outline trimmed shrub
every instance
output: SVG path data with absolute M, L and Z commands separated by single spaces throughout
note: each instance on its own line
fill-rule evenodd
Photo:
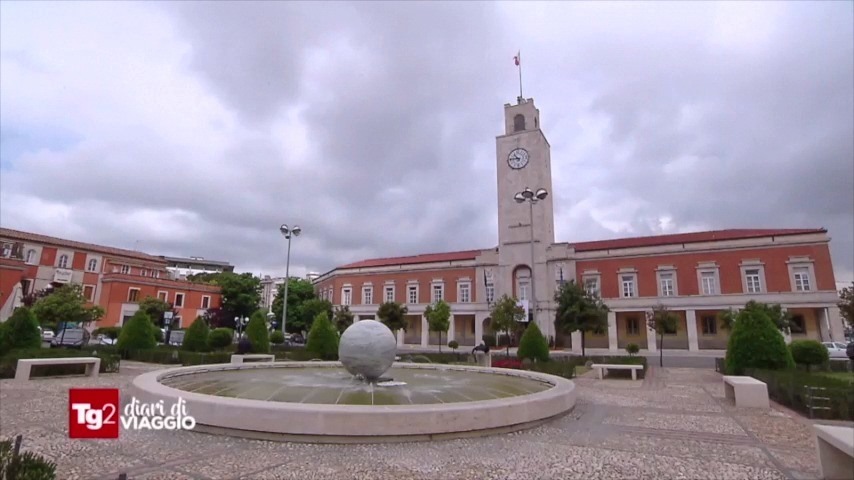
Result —
M 530 322 L 520 340 L 517 356 L 521 359 L 529 359 L 536 362 L 545 362 L 549 360 L 549 349 L 547 341 L 543 335 L 535 322 Z
M 308 352 L 324 360 L 333 360 L 337 359 L 338 351 L 338 342 L 339 338 L 338 333 L 329 320 L 325 312 L 322 312 L 315 317 L 308 335 L 305 349 Z
M 266 324 L 265 315 L 261 310 L 257 310 L 251 317 L 246 329 L 245 333 L 251 344 L 251 352 L 254 353 L 267 354 L 270 350 L 270 343 Z
M 181 347 L 181 350 L 193 352 L 205 352 L 210 351 L 209 338 L 210 330 L 207 324 L 203 318 L 201 316 L 197 317 L 186 331 L 184 337 Z
M 637 344 L 631 343 L 627 345 L 625 349 L 627 353 L 631 356 L 636 355 L 639 351 L 639 347 Z
M 56 478 L 56 464 L 41 455 L 29 451 L 18 453 L 16 456 L 14 451 L 13 440 L 0 441 L 0 478 L 4 479 L 27 480 L 52 480 Z
M 81 357 L 81 352 L 77 350 L 59 349 L 48 349 L 39 347 L 34 349 L 20 349 L 7 353 L 0 358 L 0 378 L 14 378 L 19 359 Z M 45 365 L 43 366 L 34 366 L 31 377 L 85 374 L 85 365 Z M 120 370 L 120 357 L 117 353 L 92 349 L 91 354 L 101 359 L 99 373 L 114 373 Z M 84 352 L 89 352 L 87 347 Z
M 448 343 L 448 347 L 452 349 L 453 350 L 457 350 L 455 349 L 459 348 L 459 343 L 457 342 L 458 341 L 452 340 Z
M 154 325 L 146 313 L 142 311 L 137 311 L 121 329 L 116 346 L 125 358 L 128 353 L 133 350 L 145 350 L 155 348 L 156 344 L 154 331 L 160 331 Z
M 211 331 L 208 337 L 209 347 L 216 349 L 222 349 L 231 345 L 234 337 L 234 333 L 231 328 L 221 327 L 222 328 L 217 328 Z
M 285 341 L 284 334 L 279 330 L 274 330 L 270 335 L 270 342 L 275 345 L 280 345 L 284 343 Z
M 10 318 L 3 324 L 3 328 L 0 332 L 0 354 L 13 350 L 20 349 L 37 348 L 41 347 L 42 339 L 39 330 L 36 318 L 30 309 L 26 307 L 19 307 L 14 312 Z
M 766 382 L 769 397 L 777 402 L 800 412 L 812 418 L 816 417 L 831 420 L 854 421 L 854 383 L 844 377 L 835 376 L 825 373 L 807 372 L 795 369 L 785 370 L 755 370 L 751 369 L 744 372 L 760 381 Z
M 829 353 L 826 347 L 816 340 L 808 340 L 795 340 L 790 343 L 789 348 L 794 362 L 798 365 L 804 365 L 809 372 L 812 365 L 823 365 L 829 362 Z
M 754 308 L 749 305 L 737 314 L 728 343 L 725 361 L 727 375 L 742 375 L 748 368 L 776 370 L 795 367 L 791 352 L 787 347 L 783 336 L 766 312 L 759 308 Z

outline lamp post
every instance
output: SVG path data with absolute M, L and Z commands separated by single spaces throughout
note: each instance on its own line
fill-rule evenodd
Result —
M 531 262 L 531 295 L 530 310 L 535 319 L 536 306 L 535 283 L 535 260 L 534 237 L 533 212 L 533 205 L 539 201 L 544 199 L 548 196 L 548 192 L 545 188 L 540 188 L 535 192 L 526 186 L 523 191 L 516 193 L 513 198 L 519 204 L 527 202 L 529 206 L 530 232 Z
M 291 240 L 292 236 L 299 236 L 301 232 L 301 228 L 296 225 L 291 228 L 290 229 L 286 223 L 280 226 L 280 231 L 287 240 L 286 272 L 284 283 L 283 302 L 282 327 L 282 331 L 283 335 L 286 335 L 286 320 L 288 295 L 289 273 L 289 261 Z

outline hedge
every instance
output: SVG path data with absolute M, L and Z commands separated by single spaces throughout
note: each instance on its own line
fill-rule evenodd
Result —
M 0 357 L 0 378 L 14 378 L 19 359 L 56 358 L 81 357 L 88 357 L 95 356 L 101 359 L 99 373 L 119 373 L 121 357 L 117 354 L 102 351 L 85 349 L 81 351 L 77 350 L 37 348 L 39 349 L 32 349 L 15 350 Z M 33 366 L 31 377 L 85 374 L 85 365 L 55 365 Z
M 799 370 L 765 370 L 749 369 L 744 373 L 767 384 L 768 393 L 770 398 L 779 403 L 812 417 L 836 420 L 854 421 L 854 382 L 828 376 L 815 372 L 806 372 Z M 828 398 L 830 400 L 810 400 L 811 396 Z M 824 388 L 811 394 L 808 387 Z M 810 409 L 811 404 L 817 407 L 829 407 L 829 410 L 821 409 Z

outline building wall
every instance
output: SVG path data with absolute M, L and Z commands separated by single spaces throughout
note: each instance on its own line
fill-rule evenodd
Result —
M 432 302 L 432 285 L 441 283 L 444 287 L 444 300 L 449 303 L 458 303 L 458 284 L 463 283 L 469 283 L 470 303 L 478 302 L 475 283 L 477 279 L 474 267 L 452 267 L 443 269 L 439 268 L 407 271 L 367 273 L 365 272 L 343 273 L 321 281 L 316 285 L 316 292 L 332 291 L 332 303 L 337 305 L 342 303 L 342 292 L 345 287 L 351 289 L 352 297 L 351 305 L 363 305 L 363 287 L 370 285 L 373 289 L 373 300 L 370 305 L 378 306 L 385 302 L 385 287 L 394 286 L 394 301 L 403 304 L 409 304 L 408 293 L 408 285 L 418 285 L 418 304 L 427 304 Z
M 217 308 L 221 306 L 221 295 L 216 287 L 188 282 L 163 279 L 150 279 L 143 281 L 130 275 L 110 274 L 103 279 L 104 293 L 101 297 L 100 305 L 108 312 L 98 325 L 104 327 L 122 325 L 125 317 L 130 316 L 138 310 L 138 302 L 148 297 L 157 298 L 159 293 L 166 293 L 168 302 L 172 303 L 181 320 L 181 324 L 173 324 L 174 328 L 183 328 L 188 326 L 198 315 L 202 315 L 206 309 L 202 307 L 202 297 L 209 297 L 209 308 Z M 183 307 L 178 307 L 174 305 L 177 294 L 184 294 Z M 131 290 L 137 290 L 136 301 L 131 301 Z

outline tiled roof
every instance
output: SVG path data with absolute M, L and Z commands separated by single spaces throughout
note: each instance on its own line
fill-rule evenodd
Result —
M 133 258 L 162 264 L 166 262 L 161 258 L 140 252 L 69 240 L 33 233 L 20 231 L 6 228 L 0 228 L 0 238 L 25 242 L 38 243 L 78 250 L 95 252 L 105 254 Z
M 469 250 L 464 251 L 424 254 L 412 256 L 383 258 L 363 260 L 338 267 L 340 269 L 362 268 L 388 266 L 401 265 L 407 265 L 429 263 L 474 260 L 483 250 Z
M 686 243 L 693 243 L 745 239 L 762 237 L 791 235 L 815 233 L 826 233 L 826 229 L 729 229 L 725 230 L 686 233 L 654 236 L 615 239 L 573 243 L 569 244 L 578 252 L 642 247 L 670 245 Z

